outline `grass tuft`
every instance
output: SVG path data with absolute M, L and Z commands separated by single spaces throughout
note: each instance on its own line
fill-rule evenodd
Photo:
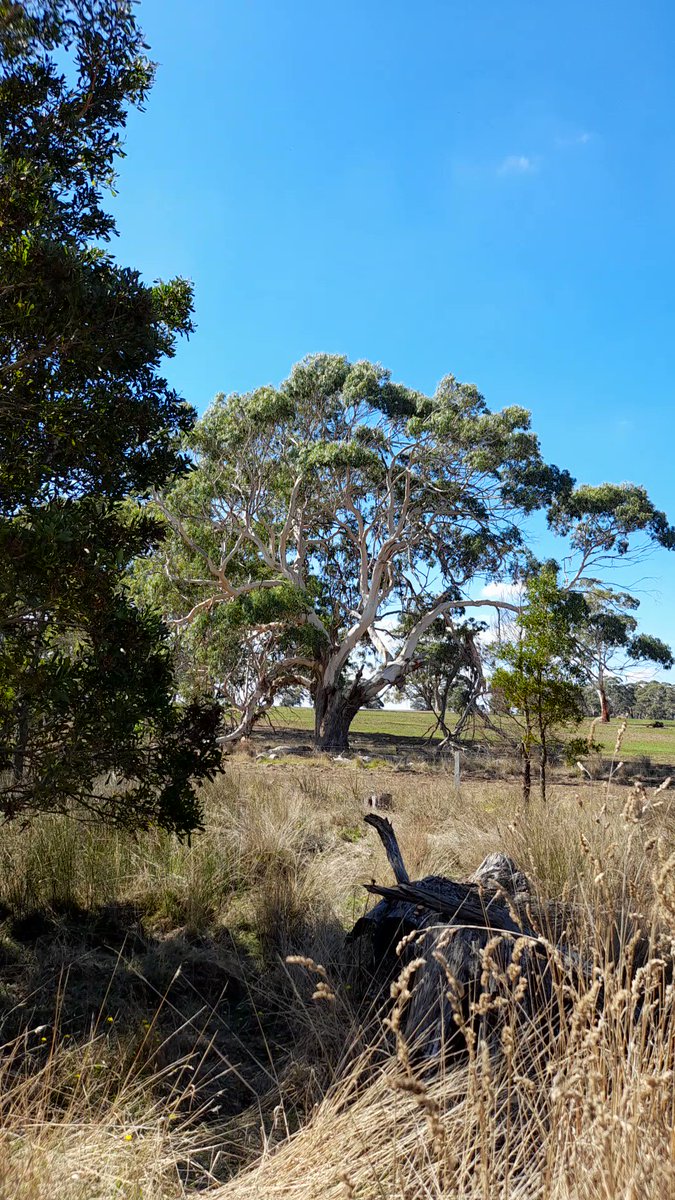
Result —
M 669 787 L 601 781 L 553 782 L 549 804 L 521 807 L 516 782 L 464 781 L 458 795 L 443 766 L 410 774 L 377 764 L 373 770 L 290 762 L 279 769 L 234 756 L 225 774 L 204 789 L 207 831 L 187 845 L 168 835 L 87 828 L 68 817 L 45 817 L 26 830 L 5 828 L 0 884 L 0 1200 L 172 1200 L 197 1194 L 217 1200 L 258 1198 L 392 1200 L 456 1197 L 460 1200 L 612 1200 L 630 1196 L 656 1200 L 675 1193 L 673 1110 L 675 1055 L 671 943 L 675 920 L 675 809 Z M 498 1029 L 488 1044 L 456 1009 L 464 1053 L 433 1072 L 420 1070 L 402 1032 L 412 977 L 399 980 L 389 1018 L 363 989 L 343 935 L 365 909 L 364 881 L 391 879 L 382 848 L 361 822 L 365 798 L 373 789 L 392 792 L 394 824 L 412 877 L 436 872 L 462 878 L 491 850 L 507 850 L 527 873 L 536 892 L 531 911 L 546 937 L 574 937 L 583 969 L 560 975 L 557 995 L 566 1020 L 524 1025 L 518 964 L 503 973 L 494 946 L 487 949 L 483 972 L 491 987 L 475 1017 Z M 550 947 L 551 972 L 560 972 L 558 955 Z

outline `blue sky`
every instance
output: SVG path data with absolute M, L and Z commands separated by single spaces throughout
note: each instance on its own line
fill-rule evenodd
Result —
M 149 279 L 184 274 L 195 282 L 197 331 L 168 368 L 171 380 L 202 412 L 216 393 L 280 381 L 303 354 L 323 350 L 380 361 L 407 384 L 429 391 L 446 372 L 478 384 L 492 408 L 518 402 L 531 410 L 545 455 L 584 481 L 629 480 L 645 484 L 674 521 L 675 266 L 675 6 L 666 0 L 549 4 L 527 0 L 367 0 L 326 3 L 322 0 L 143 0 L 138 11 L 159 72 L 145 114 L 131 117 L 115 209 L 121 233 L 115 251 Z M 659 552 L 623 576 L 641 594 L 644 627 L 675 644 L 675 553 Z

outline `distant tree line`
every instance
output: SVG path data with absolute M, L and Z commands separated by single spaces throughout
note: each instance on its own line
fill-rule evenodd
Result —
M 628 683 L 611 680 L 605 684 L 610 711 L 613 715 L 646 720 L 675 720 L 675 684 L 656 681 Z M 600 703 L 596 690 L 587 686 L 584 690 L 584 705 L 586 715 L 594 717 L 601 715 Z

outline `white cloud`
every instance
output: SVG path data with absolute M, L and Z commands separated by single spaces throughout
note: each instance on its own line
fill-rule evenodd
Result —
M 487 623 L 487 627 L 479 636 L 478 641 L 484 645 L 489 645 L 494 641 L 498 634 L 508 637 L 513 624 L 515 614 L 509 610 L 501 611 L 487 606 L 483 608 L 467 609 L 467 614 L 472 616 L 476 619 Z M 494 581 L 484 585 L 476 598 L 488 600 L 519 604 L 523 596 L 524 588 L 523 583 L 511 583 Z
M 583 130 L 576 133 L 557 137 L 556 144 L 559 147 L 565 147 L 586 145 L 592 141 L 594 136 L 591 132 Z
M 377 622 L 378 628 L 391 631 L 397 629 L 401 622 L 401 613 L 399 611 L 386 613 L 378 617 Z
M 498 174 L 522 174 L 533 173 L 537 169 L 535 163 L 532 158 L 524 155 L 508 155 L 501 163 L 498 168 Z
M 493 581 L 486 584 L 482 587 L 478 599 L 501 600 L 509 602 L 518 602 L 521 598 L 524 591 L 524 587 L 522 583 L 513 583 Z

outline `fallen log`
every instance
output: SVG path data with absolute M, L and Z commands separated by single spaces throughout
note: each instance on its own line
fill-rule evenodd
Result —
M 506 854 L 490 854 L 471 877 L 460 882 L 438 875 L 411 882 L 390 820 L 372 811 L 363 817 L 381 839 L 396 881 L 395 885 L 365 884 L 366 890 L 381 900 L 356 923 L 349 936 L 351 944 L 358 948 L 360 970 L 384 1000 L 386 986 L 405 976 L 407 996 L 404 1007 L 395 986 L 391 994 L 399 996 L 396 1029 L 416 1055 L 428 1061 L 466 1047 L 469 1039 L 492 1038 L 498 1033 L 507 1009 L 527 1019 L 529 1028 L 545 1025 L 550 1034 L 560 1027 L 564 990 L 561 982 L 577 969 L 573 959 L 541 937 L 532 918 L 533 899 L 527 878 Z

